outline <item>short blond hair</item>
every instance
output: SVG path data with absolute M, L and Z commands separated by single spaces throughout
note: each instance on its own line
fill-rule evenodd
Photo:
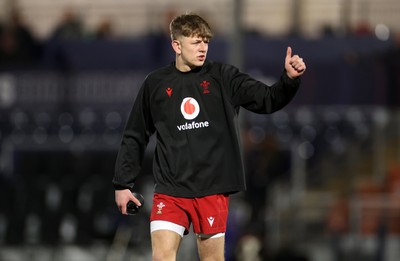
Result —
M 196 14 L 191 12 L 177 16 L 171 21 L 170 26 L 170 32 L 172 40 L 176 40 L 179 36 L 183 36 L 188 37 L 197 36 L 202 38 L 211 39 L 213 35 L 211 28 L 207 22 L 203 18 Z

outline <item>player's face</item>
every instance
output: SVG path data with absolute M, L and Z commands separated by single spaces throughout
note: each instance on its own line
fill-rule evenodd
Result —
M 177 58 L 177 68 L 182 71 L 188 71 L 203 65 L 206 59 L 208 48 L 209 40 L 198 36 L 194 37 L 186 37 L 182 36 L 175 40 L 174 39 L 175 50 L 178 55 Z

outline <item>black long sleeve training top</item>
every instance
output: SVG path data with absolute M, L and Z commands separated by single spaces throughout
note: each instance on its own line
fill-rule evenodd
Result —
M 149 74 L 144 81 L 136 99 L 126 125 L 116 163 L 116 168 L 113 184 L 116 189 L 133 189 L 134 182 L 140 172 L 146 147 L 152 134 L 156 132 L 156 146 L 153 162 L 153 172 L 155 184 L 155 192 L 178 197 L 200 197 L 208 195 L 223 193 L 233 193 L 247 189 L 246 188 L 240 141 L 238 121 L 239 106 L 256 113 L 271 113 L 284 107 L 294 96 L 300 84 L 300 79 L 290 79 L 284 72 L 278 82 L 270 87 L 242 72 L 233 66 L 210 61 L 206 61 L 203 66 L 188 72 L 181 72 L 177 70 L 174 63 Z

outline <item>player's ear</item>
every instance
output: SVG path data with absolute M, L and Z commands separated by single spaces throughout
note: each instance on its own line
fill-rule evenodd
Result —
M 171 44 L 172 46 L 172 47 L 177 54 L 180 54 L 181 52 L 181 45 L 179 41 L 177 40 L 172 40 Z

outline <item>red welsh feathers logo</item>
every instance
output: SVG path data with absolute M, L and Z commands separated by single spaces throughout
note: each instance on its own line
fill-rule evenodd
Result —
M 206 94 L 210 93 L 209 88 L 208 90 L 210 83 L 211 82 L 209 82 L 205 80 L 201 82 L 200 85 L 201 86 L 203 87 L 203 93 Z

